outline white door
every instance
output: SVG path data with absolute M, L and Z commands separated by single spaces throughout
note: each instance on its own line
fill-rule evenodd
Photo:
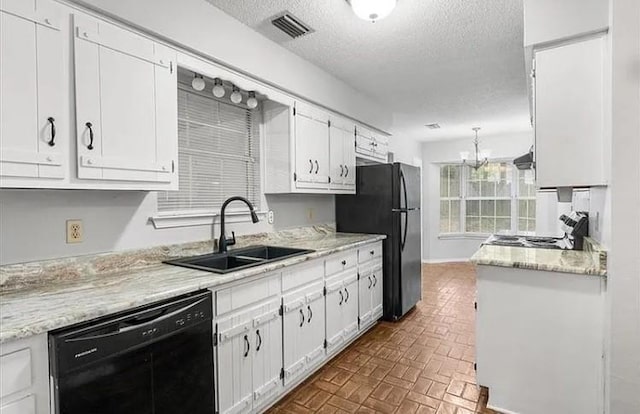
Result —
M 381 266 L 375 268 L 371 274 L 371 277 L 373 281 L 371 288 L 371 304 L 372 320 L 377 320 L 382 317 L 383 311 L 383 272 Z
M 322 284 L 318 286 L 306 295 L 306 307 L 305 311 L 307 316 L 303 331 L 303 334 L 306 346 L 306 362 L 308 367 L 314 366 L 324 355 L 324 343 L 326 338 L 325 333 L 325 304 Z
M 356 153 L 367 156 L 374 156 L 374 144 L 375 142 L 370 131 L 364 127 L 358 126 L 356 128 L 356 142 L 355 149 Z
M 253 336 L 251 312 L 245 312 L 230 316 L 218 322 L 217 332 L 218 338 L 217 354 L 218 390 L 218 409 L 221 414 L 231 414 L 249 412 L 252 408 L 253 393 L 252 374 L 252 362 L 255 344 Z
M 373 285 L 372 272 L 362 272 L 358 284 L 359 299 L 358 303 L 360 327 L 365 327 L 371 322 L 372 316 L 372 298 L 371 289 Z
M 345 167 L 345 171 L 343 179 L 343 182 L 346 187 L 350 189 L 355 189 L 356 183 L 356 165 L 355 142 L 354 126 L 349 124 L 349 128 L 343 132 L 343 162 Z
M 151 40 L 126 30 L 80 13 L 74 13 L 74 39 L 78 165 L 78 177 L 84 179 L 135 181 L 166 183 L 166 189 L 177 188 L 177 82 L 175 66 L 176 57 L 175 51 Z
M 283 333 L 284 383 L 287 385 L 296 380 L 304 371 L 306 364 L 306 345 L 303 330 L 306 320 L 305 296 L 304 292 L 297 292 L 283 297 Z
M 280 302 L 279 299 L 258 307 L 258 314 L 253 319 L 252 339 L 254 343 L 253 350 L 253 393 L 254 407 L 257 407 L 277 393 L 283 385 L 280 375 L 283 364 L 282 345 L 283 341 L 282 332 L 282 319 L 279 314 Z
M 344 154 L 343 133 L 336 121 L 332 121 L 329 132 L 330 140 L 329 144 L 330 148 L 330 160 L 329 158 L 330 165 L 331 187 L 334 188 L 341 188 L 343 183 L 343 179 L 345 171 L 344 160 Z
M 345 299 L 343 307 L 342 315 L 343 335 L 346 342 L 357 334 L 358 330 L 358 300 L 359 296 L 358 291 L 358 284 L 357 273 L 355 270 L 344 278 L 344 286 L 343 290 Z
M 296 102 L 296 110 L 294 119 L 295 129 L 296 187 L 301 188 L 328 188 L 330 172 L 329 159 L 329 138 L 328 115 L 320 110 Z
M 604 120 L 605 37 L 598 37 L 536 52 L 535 57 L 535 113 L 536 181 L 537 187 L 586 186 L 607 184 L 603 152 L 605 131 Z
M 341 345 L 343 341 L 343 333 L 344 329 L 343 320 L 343 305 L 345 305 L 345 294 L 343 289 L 344 285 L 342 276 L 338 276 L 337 278 L 333 278 L 332 281 L 327 283 L 325 300 L 326 308 L 326 336 L 327 346 L 326 351 L 328 354 Z
M 64 23 L 62 12 L 57 3 L 47 0 L 4 0 L 0 4 L 0 104 L 0 176 L 40 179 L 62 179 L 66 176 L 69 132 L 64 120 L 67 102 L 63 99 L 63 36 L 61 30 Z M 29 181 L 22 181 L 28 186 Z

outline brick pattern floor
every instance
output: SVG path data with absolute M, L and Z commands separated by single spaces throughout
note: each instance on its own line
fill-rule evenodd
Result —
M 495 413 L 486 408 L 487 394 L 485 389 L 478 389 L 475 382 L 474 359 L 474 319 L 475 269 L 471 264 L 455 264 L 424 265 L 422 286 L 423 298 L 416 308 L 397 323 L 382 322 L 360 338 L 311 377 L 281 400 L 269 413 L 353 413 L 446 414 Z

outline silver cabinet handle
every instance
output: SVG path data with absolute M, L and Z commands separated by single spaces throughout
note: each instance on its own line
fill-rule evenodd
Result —
M 313 172 L 313 162 L 310 158 L 309 160 L 310 165 L 310 169 L 309 173 L 312 174 Z
M 371 276 L 368 277 L 369 283 L 368 289 L 370 289 L 372 286 L 373 282 L 371 278 Z
M 377 284 L 377 278 L 375 274 L 373 275 L 374 281 L 373 286 L 375 287 Z
M 346 296 L 345 303 L 347 303 L 349 299 L 350 296 L 347 288 L 345 286 L 345 292 Z
M 250 350 L 250 343 L 247 335 L 244 335 L 244 339 L 246 347 L 245 346 L 245 351 L 244 355 L 245 359 L 248 355 Z
M 316 169 L 315 174 L 318 174 L 319 170 L 319 164 L 317 160 L 315 160 Z
M 345 165 L 345 168 L 346 172 L 344 176 L 344 177 L 348 177 L 349 171 L 348 166 Z
M 262 339 L 259 328 L 258 330 L 257 328 L 256 332 L 257 338 L 256 352 L 259 352 L 261 348 L 262 343 Z
M 340 300 L 339 305 L 342 305 L 344 301 L 344 296 L 341 290 L 339 292 L 340 296 Z
M 343 177 L 344 173 L 344 166 L 342 165 L 340 165 L 341 173 L 340 172 L 340 177 Z
M 311 305 L 307 306 L 308 312 L 308 318 L 307 323 L 310 323 L 312 319 L 313 315 L 313 314 L 312 310 L 310 306 Z
M 302 309 L 299 310 L 301 318 L 301 319 L 299 327 L 302 327 L 305 321 L 305 317 L 304 313 Z

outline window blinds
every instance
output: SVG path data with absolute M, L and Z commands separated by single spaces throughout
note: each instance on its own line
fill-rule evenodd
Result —
M 228 197 L 238 195 L 246 197 L 259 209 L 260 196 L 259 131 L 259 112 L 217 100 L 213 97 L 194 91 L 190 86 L 179 84 L 178 96 L 179 191 L 158 192 L 158 211 L 164 213 L 172 213 L 180 214 L 217 212 Z

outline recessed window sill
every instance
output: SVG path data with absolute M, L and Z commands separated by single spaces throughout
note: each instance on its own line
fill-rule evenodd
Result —
M 445 234 L 439 234 L 437 239 L 444 240 L 484 240 L 488 238 L 491 234 L 474 233 L 449 233 Z
M 211 213 L 177 213 L 163 213 L 150 217 L 149 219 L 156 229 L 172 228 L 193 226 L 212 225 L 220 220 L 215 218 L 220 216 L 219 212 Z M 238 223 L 251 222 L 251 217 L 248 211 L 226 211 L 226 223 Z M 261 219 L 266 218 L 267 212 L 262 211 L 256 212 Z

